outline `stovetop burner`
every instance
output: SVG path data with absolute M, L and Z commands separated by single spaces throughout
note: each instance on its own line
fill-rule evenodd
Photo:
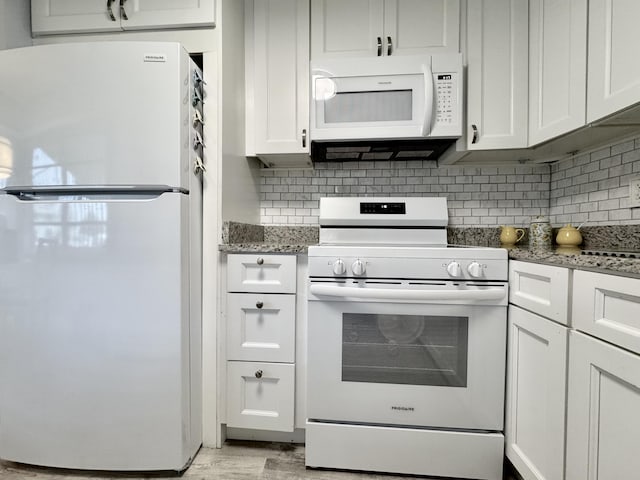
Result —
M 619 251 L 597 250 L 582 250 L 580 255 L 588 255 L 610 257 L 627 258 L 636 259 L 640 259 L 640 252 L 636 251 Z

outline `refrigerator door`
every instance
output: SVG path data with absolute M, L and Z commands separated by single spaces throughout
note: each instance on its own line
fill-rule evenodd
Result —
M 21 200 L 14 195 L 0 194 L 0 388 L 0 457 L 6 460 L 57 467 L 108 470 L 181 470 L 200 446 L 199 431 L 192 437 L 190 385 L 190 366 L 198 362 L 199 312 L 190 312 L 189 239 L 189 195 L 167 192 L 154 196 L 147 193 L 136 199 L 134 195 L 76 201 L 69 197 Z
M 79 185 L 158 184 L 187 188 L 189 154 L 193 150 L 189 143 L 189 121 L 190 93 L 189 57 L 179 44 L 142 42 L 96 42 L 49 45 L 2 51 L 0 57 L 0 135 L 8 140 L 12 148 L 13 170 L 6 185 Z

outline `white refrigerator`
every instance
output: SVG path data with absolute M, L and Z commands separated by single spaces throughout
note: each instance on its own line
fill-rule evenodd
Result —
M 31 47 L 0 52 L 0 344 L 0 459 L 54 467 L 103 470 L 184 470 L 201 446 L 201 224 L 202 92 L 201 72 L 178 43 L 105 42 Z

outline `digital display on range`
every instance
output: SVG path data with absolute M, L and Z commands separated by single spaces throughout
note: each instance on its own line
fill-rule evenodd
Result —
M 406 204 L 402 202 L 389 203 L 375 202 L 360 202 L 360 214 L 406 214 Z

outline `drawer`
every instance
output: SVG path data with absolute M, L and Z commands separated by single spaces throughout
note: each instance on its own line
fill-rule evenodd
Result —
M 509 302 L 545 317 L 565 325 L 569 325 L 568 307 L 569 303 L 569 269 L 565 268 L 518 261 L 509 261 Z
M 574 271 L 572 318 L 572 325 L 577 329 L 640 354 L 640 279 L 582 271 Z
M 227 288 L 229 292 L 283 293 L 296 293 L 296 255 L 236 255 L 228 255 L 227 274 Z
M 261 294 L 246 294 L 228 293 L 227 298 L 227 360 L 235 360 L 272 362 L 286 362 L 293 363 L 295 359 L 295 295 Z
M 294 428 L 294 382 L 295 368 L 293 364 L 287 364 L 228 361 L 227 366 L 227 426 L 239 428 L 292 432 Z

